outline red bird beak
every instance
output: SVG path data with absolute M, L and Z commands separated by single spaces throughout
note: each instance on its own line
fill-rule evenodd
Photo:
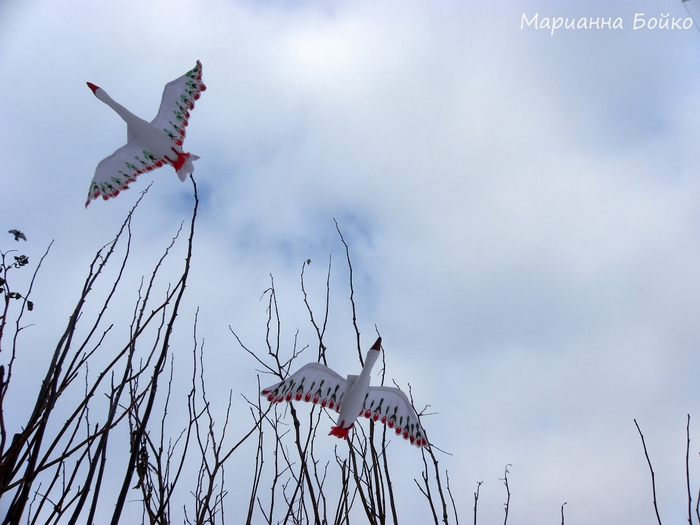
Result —
M 87 82 L 88 87 L 92 90 L 95 95 L 97 89 L 101 89 L 99 87 L 94 84 Z

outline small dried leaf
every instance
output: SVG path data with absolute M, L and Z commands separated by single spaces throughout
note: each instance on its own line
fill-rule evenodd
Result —
M 15 261 L 14 266 L 18 268 L 26 265 L 30 262 L 29 261 L 28 257 L 25 255 L 19 255 L 21 256 L 16 256 L 14 257 Z

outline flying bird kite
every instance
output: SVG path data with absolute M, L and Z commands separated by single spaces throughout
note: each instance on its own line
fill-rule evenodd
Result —
M 90 186 L 86 207 L 91 200 L 101 196 L 104 200 L 117 195 L 135 181 L 137 176 L 168 164 L 172 165 L 182 182 L 194 171 L 193 161 L 198 160 L 198 156 L 183 151 L 182 147 L 190 112 L 206 87 L 202 82 L 202 65 L 198 60 L 196 66 L 186 74 L 166 84 L 158 113 L 150 123 L 136 116 L 112 99 L 104 90 L 89 82 L 87 84 L 98 99 L 112 108 L 127 123 L 127 143 L 99 163 Z
M 427 441 L 417 415 L 406 395 L 397 388 L 381 386 L 369 387 L 371 370 L 379 355 L 381 336 L 367 353 L 364 366 L 359 376 L 350 375 L 345 379 L 329 368 L 319 363 L 308 363 L 283 381 L 262 390 L 261 393 L 271 402 L 307 401 L 339 412 L 336 426 L 332 427 L 329 435 L 347 439 L 350 430 L 360 415 L 385 424 L 416 446 L 421 447 L 426 445 Z
M 19 241 L 19 239 L 23 239 L 25 241 L 27 240 L 25 234 L 22 232 L 18 230 L 14 229 L 8 231 L 8 233 L 14 235 L 14 239 L 15 241 Z

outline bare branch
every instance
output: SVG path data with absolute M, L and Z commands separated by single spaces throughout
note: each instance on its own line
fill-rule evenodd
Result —
M 507 476 L 509 472 L 508 468 L 512 464 L 507 464 L 504 470 L 504 478 L 502 478 L 506 489 L 507 497 L 506 501 L 504 505 L 505 514 L 504 521 L 504 525 L 507 525 L 507 521 L 510 507 L 510 502 L 511 494 L 509 489 L 508 478 Z
M 634 422 L 642 441 L 644 451 L 647 462 L 649 467 L 651 478 L 652 485 L 653 503 L 654 508 L 658 524 L 662 525 L 662 523 L 659 514 L 656 497 L 656 493 L 655 476 L 649 456 L 645 442 L 644 437 L 638 424 L 635 418 Z

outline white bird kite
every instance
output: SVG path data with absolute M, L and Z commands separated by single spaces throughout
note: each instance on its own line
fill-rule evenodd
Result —
M 194 171 L 193 161 L 199 159 L 196 155 L 184 152 L 182 148 L 190 112 L 206 87 L 202 82 L 202 64 L 198 61 L 191 71 L 167 84 L 164 89 L 160 107 L 156 116 L 150 123 L 138 117 L 116 102 L 102 89 L 91 83 L 87 83 L 97 98 L 112 108 L 127 123 L 127 143 L 99 163 L 90 186 L 86 207 L 93 200 L 101 195 L 104 200 L 117 195 L 121 190 L 125 190 L 142 173 L 154 170 L 166 164 L 172 164 L 182 182 Z
M 381 386 L 369 387 L 371 370 L 379 355 L 381 336 L 367 353 L 364 366 L 359 376 L 349 375 L 346 380 L 329 368 L 319 363 L 309 363 L 283 381 L 262 390 L 261 394 L 267 397 L 269 402 L 300 401 L 312 402 L 339 412 L 336 426 L 332 427 L 329 435 L 347 439 L 349 432 L 358 416 L 362 415 L 385 424 L 420 448 L 428 443 L 417 415 L 406 395 L 397 388 Z

